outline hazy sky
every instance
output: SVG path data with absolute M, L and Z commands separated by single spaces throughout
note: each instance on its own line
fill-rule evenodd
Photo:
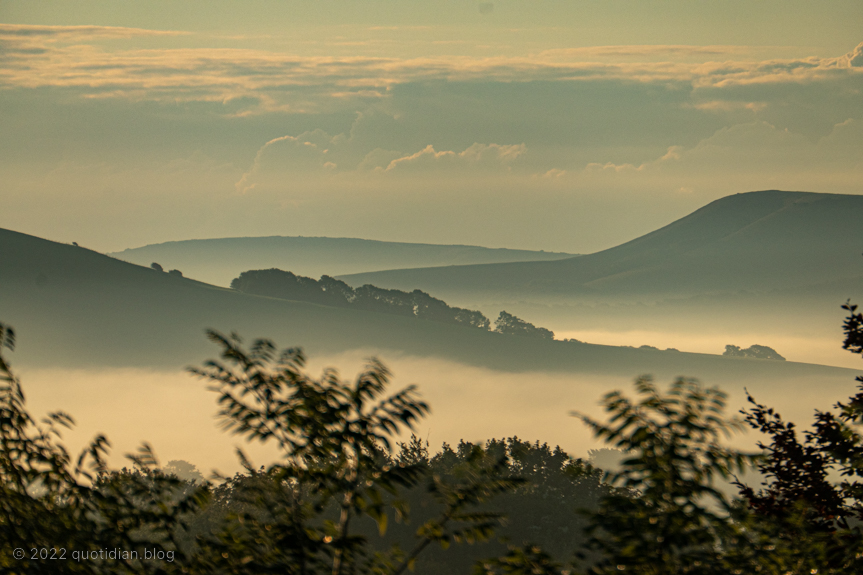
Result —
M 468 0 L 164 1 L 0 0 L 0 226 L 107 251 L 169 240 L 246 235 L 319 235 L 582 252 L 608 247 L 663 225 L 714 199 L 734 193 L 770 188 L 842 193 L 863 193 L 863 3 L 859 0 L 531 0 L 483 2 Z

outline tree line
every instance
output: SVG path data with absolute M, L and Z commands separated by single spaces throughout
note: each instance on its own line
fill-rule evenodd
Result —
M 247 271 L 231 281 L 230 288 L 250 294 L 382 313 L 413 317 L 420 319 L 451 324 L 488 331 L 492 329 L 490 320 L 480 312 L 451 306 L 419 289 L 409 292 L 393 289 L 386 289 L 367 284 L 355 289 L 344 282 L 326 275 L 317 280 L 277 269 Z M 554 335 L 552 331 L 542 328 L 502 311 L 495 323 L 493 331 L 506 334 L 553 339 Z

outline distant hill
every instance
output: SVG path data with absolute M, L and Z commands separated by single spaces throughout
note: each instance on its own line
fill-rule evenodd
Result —
M 166 269 L 179 269 L 188 277 L 216 285 L 227 287 L 232 279 L 246 270 L 276 268 L 316 278 L 326 274 L 331 276 L 388 269 L 526 261 L 545 261 L 573 257 L 573 254 L 509 249 L 495 249 L 473 246 L 389 242 L 347 238 L 307 237 L 283 237 L 275 236 L 192 240 L 161 243 L 108 254 L 119 259 L 144 266 L 157 262 Z
M 116 260 L 89 250 L 0 229 L 0 320 L 16 327 L 20 342 L 12 361 L 39 366 L 149 366 L 172 367 L 194 364 L 212 355 L 213 349 L 204 339 L 203 330 L 209 326 L 230 334 L 233 330 L 247 337 L 271 337 L 284 346 L 303 345 L 311 355 L 361 349 L 370 353 L 438 358 L 465 364 L 513 372 L 544 371 L 613 374 L 630 377 L 640 373 L 653 373 L 660 377 L 683 374 L 711 377 L 764 377 L 775 381 L 799 375 L 851 379 L 851 370 L 795 363 L 643 349 L 626 348 L 524 338 L 405 317 L 248 295 Z
M 651 303 L 683 298 L 699 298 L 738 294 L 780 295 L 795 292 L 840 292 L 863 278 L 863 196 L 789 192 L 773 190 L 738 194 L 719 199 L 687 216 L 653 232 L 616 247 L 580 257 L 552 261 L 453 266 L 445 268 L 408 269 L 346 275 L 339 278 L 354 286 L 369 283 L 382 287 L 398 289 L 422 289 L 461 306 L 483 299 L 559 302 L 574 301 L 639 301 Z

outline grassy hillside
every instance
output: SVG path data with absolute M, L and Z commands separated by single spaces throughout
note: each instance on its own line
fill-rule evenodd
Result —
M 402 243 L 346 238 L 304 237 L 253 237 L 194 240 L 161 243 L 109 254 L 125 261 L 146 266 L 156 261 L 166 269 L 179 269 L 187 276 L 216 285 L 226 286 L 244 270 L 276 268 L 315 278 L 325 275 L 346 274 L 387 269 L 525 261 L 542 261 L 573 257 L 573 254 L 523 250 L 495 249 L 473 246 Z
M 388 357 L 397 354 L 438 358 L 475 366 L 515 372 L 542 371 L 617 374 L 629 377 L 642 372 L 665 377 L 680 374 L 705 376 L 783 378 L 804 375 L 852 380 L 849 370 L 810 365 L 663 351 L 526 339 L 409 318 L 248 295 L 122 262 L 86 249 L 62 244 L 0 229 L 0 320 L 16 326 L 20 342 L 15 361 L 42 366 L 177 366 L 197 363 L 212 352 L 202 333 L 207 326 L 244 335 L 271 337 L 282 345 L 302 345 L 312 354 L 361 349 Z
M 466 297 L 534 301 L 637 301 L 650 302 L 726 294 L 772 294 L 776 296 L 838 292 L 863 278 L 863 225 L 863 196 L 820 194 L 801 192 L 761 191 L 724 197 L 665 227 L 614 248 L 576 258 L 555 261 L 459 266 L 437 269 L 410 269 L 348 275 L 339 277 L 352 285 L 371 283 L 380 287 L 403 289 L 421 289 L 464 306 Z

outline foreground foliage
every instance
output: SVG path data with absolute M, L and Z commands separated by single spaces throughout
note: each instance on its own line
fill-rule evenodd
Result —
M 108 471 L 105 456 L 109 443 L 103 436 L 96 437 L 74 464 L 66 449 L 59 443 L 60 429 L 72 427 L 73 419 L 65 413 L 52 413 L 38 425 L 25 409 L 25 398 L 19 381 L 13 374 L 5 357 L 0 352 L 0 544 L 0 573 L 162 573 L 170 567 L 165 560 L 142 561 L 147 551 L 155 557 L 173 558 L 178 551 L 176 536 L 187 516 L 199 508 L 206 496 L 206 489 L 189 489 L 177 478 L 159 473 L 150 450 L 146 446 L 133 458 L 133 470 Z M 0 349 L 14 350 L 15 337 L 12 329 L 0 323 Z M 113 559 L 101 554 L 97 560 L 75 560 L 94 551 L 120 549 L 127 552 Z
M 104 459 L 109 442 L 100 436 L 74 461 L 60 443 L 60 430 L 73 424 L 70 416 L 56 412 L 37 424 L 26 410 L 24 394 L 4 355 L 15 347 L 14 331 L 0 324 L 0 543 L 0 573 L 259 573 L 332 574 L 471 573 L 475 575 L 556 574 L 798 574 L 863 572 L 863 376 L 858 377 L 860 392 L 826 412 L 816 412 L 812 426 L 802 431 L 753 397 L 742 418 L 727 417 L 724 393 L 681 378 L 663 392 L 648 377 L 637 380 L 633 399 L 618 391 L 604 396 L 605 420 L 579 416 L 596 436 L 624 454 L 618 470 L 607 475 L 555 448 L 511 438 L 478 445 L 462 442 L 432 455 L 421 439 L 397 440 L 430 411 L 413 386 L 388 394 L 389 371 L 375 360 L 350 384 L 329 369 L 316 379 L 304 373 L 305 357 L 299 349 L 278 350 L 269 340 L 257 340 L 247 350 L 238 337 L 209 332 L 221 358 L 194 370 L 218 394 L 222 427 L 246 439 L 276 443 L 282 458 L 267 467 L 255 468 L 240 451 L 245 472 L 213 484 L 182 480 L 160 470 L 146 445 L 126 470 L 110 471 Z M 40 549 L 80 553 L 118 549 L 137 554 L 83 561 L 37 559 Z M 764 434 L 760 453 L 746 454 L 727 447 L 726 440 L 747 426 Z M 863 315 L 848 303 L 845 348 L 863 355 Z M 761 472 L 761 486 L 745 486 L 739 474 L 753 466 Z M 148 549 L 162 559 L 143 560 Z
M 471 446 L 455 482 L 448 482 L 433 473 L 428 484 L 429 495 L 438 503 L 439 513 L 418 526 L 410 549 L 397 545 L 374 553 L 365 535 L 357 534 L 355 524 L 365 518 L 375 521 L 381 536 L 387 532 L 391 510 L 396 520 L 406 521 L 409 510 L 400 490 L 416 486 L 430 465 L 420 457 L 392 458 L 393 438 L 429 412 L 412 385 L 389 396 L 384 395 L 390 373 L 376 360 L 351 384 L 343 383 L 335 372 L 328 369 L 320 379 L 312 379 L 301 371 L 306 359 L 298 348 L 278 353 L 271 341 L 257 340 L 247 352 L 238 338 L 210 332 L 210 338 L 222 348 L 221 359 L 191 371 L 211 381 L 220 398 L 223 427 L 249 439 L 276 442 L 283 454 L 282 460 L 257 472 L 246 462 L 249 478 L 234 482 L 238 499 L 251 510 L 227 514 L 228 528 L 203 542 L 199 568 L 204 572 L 258 573 L 276 569 L 283 573 L 312 573 L 327 569 L 334 574 L 368 572 L 398 574 L 413 566 L 420 553 L 433 543 L 446 546 L 453 542 L 487 540 L 501 517 L 475 508 L 493 496 L 513 490 L 523 481 L 507 473 L 506 457 L 495 457 L 478 446 Z
M 587 546 L 604 558 L 589 570 L 593 573 L 612 573 L 624 569 L 638 573 L 728 573 L 723 543 L 740 535 L 729 517 L 733 507 L 716 485 L 716 479 L 728 479 L 732 473 L 743 471 L 754 458 L 722 446 L 721 439 L 742 428 L 742 422 L 724 418 L 725 395 L 716 389 L 705 389 L 694 381 L 681 379 L 675 382 L 665 394 L 659 392 L 651 380 L 642 377 L 635 384 L 641 400 L 634 402 L 617 391 L 606 395 L 602 402 L 610 416 L 607 424 L 579 415 L 597 437 L 631 455 L 622 461 L 622 470 L 611 476 L 610 481 L 624 489 L 604 498 L 588 530 L 591 536 Z

